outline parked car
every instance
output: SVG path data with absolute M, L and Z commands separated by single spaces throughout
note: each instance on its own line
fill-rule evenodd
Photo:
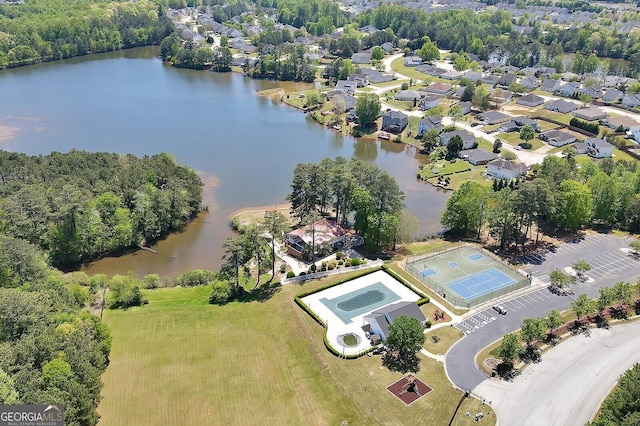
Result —
M 519 151 L 520 149 L 521 151 L 522 147 L 518 145 L 514 146 L 514 149 Z
M 498 313 L 501 315 L 506 315 L 507 313 L 506 309 L 503 306 L 499 305 L 494 305 L 492 308 Z

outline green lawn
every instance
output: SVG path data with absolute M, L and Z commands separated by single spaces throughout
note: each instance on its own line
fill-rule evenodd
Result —
M 477 166 L 479 167 L 469 166 L 472 167 L 470 170 L 458 173 L 447 175 L 450 180 L 448 187 L 450 189 L 456 189 L 460 187 L 462 183 L 468 180 L 472 180 L 484 185 L 491 185 L 491 181 L 487 181 L 484 175 L 486 171 L 486 166 Z M 432 177 L 427 180 L 433 184 L 437 184 L 437 177 Z
M 424 348 L 428 351 L 434 354 L 445 354 L 450 349 L 452 345 L 464 336 L 464 333 L 452 326 L 445 327 L 442 327 L 427 333 Z M 431 337 L 437 336 L 437 342 Z
M 516 146 L 525 141 L 520 139 L 518 132 L 512 132 L 510 133 L 500 133 L 495 136 L 510 145 Z M 543 142 L 536 138 L 528 142 L 532 144 L 531 151 L 538 149 L 543 146 L 545 146 Z
M 325 283 L 315 281 L 300 285 L 291 285 L 281 288 L 268 300 L 213 306 L 207 304 L 208 287 L 145 290 L 150 304 L 138 308 L 105 312 L 105 322 L 111 327 L 113 338 L 110 365 L 102 378 L 104 385 L 99 411 L 102 425 L 188 425 L 221 424 L 236 425 L 259 424 L 305 424 L 336 425 L 345 421 L 349 424 L 447 424 L 462 394 L 451 387 L 441 364 L 423 357 L 418 377 L 434 390 L 408 408 L 384 388 L 403 376 L 382 367 L 380 357 L 362 357 L 356 360 L 341 360 L 330 354 L 323 345 L 323 328 L 293 302 L 293 296 L 305 290 Z M 465 411 L 473 411 L 479 402 L 467 399 L 458 412 L 455 425 L 472 425 L 473 417 L 464 417 Z
M 570 121 L 573 117 L 571 113 L 563 114 L 551 111 L 546 110 L 541 107 L 533 111 L 528 115 L 531 117 L 538 117 L 551 119 L 562 123 L 568 125 Z
M 399 80 L 392 80 L 392 81 L 377 83 L 373 83 L 369 86 L 383 88 L 399 86 L 404 82 L 408 82 L 408 80 L 401 81 Z
M 421 172 L 421 176 L 426 179 L 433 177 L 444 176 L 464 171 L 470 170 L 474 167 L 467 162 L 460 159 L 456 159 L 453 163 L 446 160 L 440 160 L 435 163 L 425 165 Z M 434 169 L 438 171 L 438 173 L 433 173 Z
M 287 93 L 282 99 L 283 102 L 287 104 L 296 108 L 303 109 L 307 103 L 307 96 L 312 93 L 319 94 L 319 91 L 315 89 L 310 90 L 295 92 Z M 320 99 L 327 98 L 323 95 L 319 95 Z
M 432 79 L 427 74 L 416 71 L 414 67 L 408 67 L 404 66 L 404 57 L 400 57 L 391 62 L 391 66 L 394 71 L 407 77 L 417 80 L 426 81 L 430 82 Z

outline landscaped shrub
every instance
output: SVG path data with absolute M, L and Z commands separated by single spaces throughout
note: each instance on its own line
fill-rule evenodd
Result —
M 532 144 L 528 142 L 523 142 L 518 145 L 524 149 L 528 150 L 532 148 Z
M 307 273 L 305 271 L 301 271 L 303 272 L 300 272 L 299 276 L 305 276 Z
M 343 252 L 339 251 L 336 254 L 336 259 L 339 260 L 343 258 L 345 256 Z
M 286 276 L 287 278 L 291 278 L 295 277 L 295 273 L 293 271 L 289 271 Z
M 346 259 L 346 261 L 344 263 L 345 267 L 348 267 L 352 265 L 352 259 Z
M 286 263 L 285 265 L 284 263 L 280 265 L 280 269 L 279 270 L 281 274 L 285 273 L 286 271 Z
M 175 278 L 175 285 L 185 287 L 189 287 L 203 285 L 207 285 L 216 278 L 216 273 L 211 271 L 198 269 L 196 270 L 186 271 L 182 273 L 182 274 Z
M 431 328 L 432 324 L 430 320 L 427 319 L 425 323 L 425 328 Z
M 335 263 L 332 262 L 328 264 L 327 268 L 328 270 L 332 270 L 335 269 L 336 266 Z
M 339 266 L 344 264 L 344 262 L 342 259 L 338 261 L 338 264 Z
M 569 124 L 572 126 L 579 128 L 595 135 L 599 135 L 599 125 L 596 123 L 590 123 L 586 121 L 584 121 L 574 117 L 574 118 L 571 119 Z
M 218 280 L 211 282 L 212 288 L 209 298 L 209 304 L 215 304 L 221 305 L 228 302 L 232 299 L 234 290 L 233 285 L 226 280 Z

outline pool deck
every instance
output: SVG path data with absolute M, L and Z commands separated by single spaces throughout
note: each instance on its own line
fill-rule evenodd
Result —
M 388 303 L 396 303 L 402 301 L 419 301 L 420 296 L 403 285 L 390 275 L 383 271 L 377 271 L 372 273 L 307 296 L 301 299 L 326 325 L 327 340 L 336 351 L 346 355 L 353 355 L 361 353 L 372 347 L 362 328 L 364 324 L 363 317 L 383 306 L 378 306 L 351 318 L 351 322 L 346 324 L 330 309 L 320 299 L 332 299 L 370 286 L 375 283 L 381 283 L 401 298 Z M 344 347 L 338 343 L 338 336 L 353 332 L 360 337 L 360 344 L 355 347 Z

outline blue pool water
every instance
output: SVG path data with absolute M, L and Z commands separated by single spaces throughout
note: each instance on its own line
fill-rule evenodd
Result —
M 345 324 L 351 323 L 353 318 L 368 312 L 395 302 L 402 298 L 386 286 L 380 281 L 360 289 L 355 290 L 332 299 L 322 298 L 318 300 L 329 309 Z

